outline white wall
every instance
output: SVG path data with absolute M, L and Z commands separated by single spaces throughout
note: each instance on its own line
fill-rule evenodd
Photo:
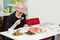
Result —
M 0 10 L 4 9 L 3 8 L 3 0 L 0 0 Z
M 56 23 L 60 23 L 60 0 L 28 0 L 28 14 L 29 18 L 34 17 L 39 17 L 41 21 L 41 23 L 44 22 L 49 22 Z

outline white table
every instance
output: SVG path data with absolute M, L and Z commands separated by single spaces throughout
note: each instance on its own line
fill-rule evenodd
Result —
M 60 34 L 60 27 L 54 29 L 50 29 L 46 28 L 47 30 L 47 31 L 43 33 L 37 33 L 34 35 L 29 35 L 25 34 L 20 36 L 14 36 L 10 34 L 9 33 L 8 31 L 2 32 L 0 34 L 10 38 L 16 40 L 37 40 L 47 38 L 55 35 Z

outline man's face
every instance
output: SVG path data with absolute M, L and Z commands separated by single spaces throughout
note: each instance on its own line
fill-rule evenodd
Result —
M 23 13 L 25 9 L 25 5 L 21 3 L 19 4 L 17 4 L 16 11 L 19 13 Z

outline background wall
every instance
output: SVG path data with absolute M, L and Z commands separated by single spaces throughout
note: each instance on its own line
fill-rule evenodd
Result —
M 60 0 L 28 0 L 28 15 L 29 17 L 27 18 L 35 17 L 39 17 L 41 21 L 41 23 L 44 22 L 49 22 L 56 23 L 60 24 Z
M 0 12 L 3 8 L 3 0 L 0 0 Z
M 13 0 L 3 0 L 4 5 L 3 3 L 5 10 L 7 8 L 7 4 L 13 4 Z

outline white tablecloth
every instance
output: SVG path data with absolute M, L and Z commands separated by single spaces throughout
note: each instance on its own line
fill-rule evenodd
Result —
M 24 34 L 20 36 L 14 36 L 9 33 L 9 31 L 1 32 L 0 33 L 0 34 L 10 38 L 16 40 L 37 40 L 42 39 L 53 36 L 59 34 L 60 34 L 60 27 L 56 27 L 58 28 L 51 28 L 53 29 L 49 28 L 51 29 L 47 28 L 46 27 L 46 32 L 41 33 L 37 33 L 34 35 L 30 35 Z

